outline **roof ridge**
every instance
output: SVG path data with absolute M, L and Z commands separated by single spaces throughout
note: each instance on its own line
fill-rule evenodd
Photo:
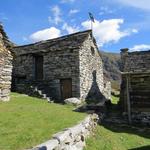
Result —
M 37 42 L 29 44 L 28 44 L 17 46 L 15 47 L 21 47 L 33 45 L 37 44 L 41 44 L 46 42 L 50 42 L 58 40 L 58 41 L 61 40 L 68 38 L 72 36 L 74 36 L 82 34 L 87 34 L 85 33 L 90 34 L 92 33 L 92 30 L 83 30 L 85 31 L 81 31 L 66 35 L 61 36 L 56 38 L 45 40 L 44 40 Z
M 133 51 L 129 52 L 129 54 L 133 54 L 142 53 L 149 53 L 150 51 L 150 49 L 142 51 Z

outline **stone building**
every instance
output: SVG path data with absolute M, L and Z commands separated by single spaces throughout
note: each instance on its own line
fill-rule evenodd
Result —
M 93 99 L 93 95 L 97 99 L 104 99 L 103 91 L 104 91 L 103 75 L 102 60 L 96 44 L 95 40 L 92 36 L 91 29 L 86 31 L 80 32 L 64 36 L 57 38 L 39 42 L 32 44 L 15 47 L 14 51 L 16 55 L 16 59 L 14 60 L 13 81 L 13 87 L 16 91 L 26 93 L 32 95 L 41 95 L 45 98 L 60 101 L 70 97 L 76 97 L 82 99 Z
M 128 49 L 123 49 L 121 50 L 122 68 L 122 76 L 121 93 L 120 100 L 123 110 L 129 113 L 136 112 L 150 112 L 150 50 L 148 51 L 142 51 L 132 52 L 128 52 Z
M 9 96 L 11 84 L 11 80 L 12 66 L 12 52 L 10 51 L 11 49 L 12 43 L 9 41 L 7 36 L 3 29 L 3 27 L 0 23 L 0 101 L 7 101 L 9 100 Z

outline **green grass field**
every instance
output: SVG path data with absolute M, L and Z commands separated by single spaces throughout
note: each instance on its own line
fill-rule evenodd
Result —
M 99 126 L 97 127 L 94 135 L 87 139 L 86 143 L 87 145 L 85 149 L 86 150 L 150 150 L 150 128 L 148 131 L 147 129 L 145 130 L 139 128 L 135 128 L 126 126 L 125 127 L 117 125 L 108 125 L 106 126 Z
M 62 130 L 63 129 L 74 125 L 84 118 L 86 114 L 72 111 L 73 107 L 71 106 L 56 104 L 51 103 L 47 103 L 47 101 L 36 98 L 31 97 L 15 93 L 11 93 L 11 100 L 8 102 L 0 102 L 0 150 L 20 150 L 34 146 L 43 142 L 46 140 L 50 139 L 53 134 Z

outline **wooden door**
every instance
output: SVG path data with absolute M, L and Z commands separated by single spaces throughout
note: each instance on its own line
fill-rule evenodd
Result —
M 72 80 L 70 79 L 62 79 L 60 80 L 61 92 L 61 98 L 64 100 L 68 98 L 72 97 Z
M 38 80 L 42 80 L 43 78 L 43 56 L 36 56 L 35 59 L 35 79 Z

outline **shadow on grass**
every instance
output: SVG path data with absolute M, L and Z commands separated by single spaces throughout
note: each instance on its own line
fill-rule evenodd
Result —
M 125 133 L 137 135 L 142 137 L 150 139 L 150 128 L 146 127 L 145 128 L 143 127 L 130 125 L 126 124 L 121 124 L 113 123 L 109 124 L 111 123 L 102 122 L 101 125 L 102 125 L 107 129 L 113 132 L 121 133 Z
M 136 147 L 138 148 L 127 149 L 130 150 L 150 150 L 150 145 L 146 145 L 148 146 Z

